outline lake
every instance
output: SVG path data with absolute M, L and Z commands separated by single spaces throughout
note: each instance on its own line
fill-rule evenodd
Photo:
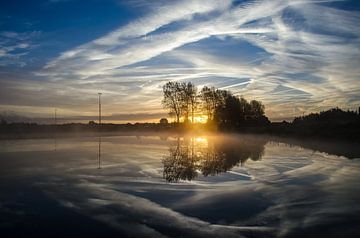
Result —
M 173 136 L 167 135 L 149 136 L 97 136 L 39 139 L 0 140 L 0 237 L 283 237 L 360 237 L 360 165 L 358 144 L 334 143 L 327 144 L 246 135 Z

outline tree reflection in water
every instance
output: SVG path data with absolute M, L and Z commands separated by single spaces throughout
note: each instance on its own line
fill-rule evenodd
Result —
M 260 160 L 263 155 L 266 142 L 266 140 L 253 137 L 241 137 L 237 138 L 223 137 L 186 137 L 182 138 L 178 138 L 169 148 L 169 155 L 163 159 L 163 164 L 164 168 L 163 173 L 163 177 L 169 182 L 177 182 L 180 180 L 191 180 L 197 177 L 200 172 L 204 176 L 215 175 L 219 173 L 225 172 L 240 164 L 242 165 L 249 159 L 255 161 Z

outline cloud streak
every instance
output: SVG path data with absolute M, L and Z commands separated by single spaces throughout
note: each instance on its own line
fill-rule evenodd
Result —
M 245 1 L 240 3 L 229 1 L 208 1 L 204 4 L 196 0 L 168 2 L 151 9 L 149 14 L 138 18 L 92 41 L 61 53 L 60 56 L 48 62 L 42 69 L 35 72 L 35 76 L 45 79 L 60 86 L 68 87 L 83 94 L 92 94 L 99 90 L 116 98 L 109 110 L 120 108 L 127 113 L 131 112 L 124 106 L 136 101 L 135 111 L 160 112 L 161 86 L 169 80 L 192 81 L 198 85 L 214 85 L 247 97 L 262 100 L 267 107 L 267 112 L 271 119 L 286 119 L 309 112 L 339 106 L 345 108 L 356 108 L 359 102 L 360 89 L 357 82 L 360 75 L 358 66 L 360 62 L 359 49 L 360 42 L 359 13 L 328 6 L 332 1 L 299 0 L 295 1 Z M 94 113 L 95 109 L 88 109 L 87 113 Z

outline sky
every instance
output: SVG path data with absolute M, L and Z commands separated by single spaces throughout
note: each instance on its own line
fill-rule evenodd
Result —
M 44 122 L 53 116 L 56 107 L 59 119 L 66 121 L 83 121 L 96 120 L 98 113 L 98 92 L 102 93 L 102 107 L 103 121 L 114 122 L 157 121 L 168 114 L 162 107 L 162 86 L 169 81 L 192 82 L 200 88 L 206 85 L 228 90 L 249 100 L 261 100 L 266 108 L 266 115 L 273 121 L 290 120 L 294 117 L 335 107 L 356 110 L 360 104 L 360 1 L 322 0 L 186 0 L 180 1 L 122 0 L 23 0 L 2 0 L 0 4 L 0 114 L 9 119 L 30 119 Z

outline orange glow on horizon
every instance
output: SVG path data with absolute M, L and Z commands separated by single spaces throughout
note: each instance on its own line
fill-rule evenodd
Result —
M 207 122 L 208 118 L 208 116 L 207 115 L 199 114 L 195 116 L 194 117 L 194 123 L 203 123 L 203 124 Z M 180 122 L 182 122 L 186 119 L 183 117 L 182 117 L 180 118 Z M 192 122 L 192 117 L 189 117 L 189 121 Z
M 194 119 L 194 123 L 206 123 L 208 119 L 207 115 L 197 115 L 199 116 L 195 116 Z

